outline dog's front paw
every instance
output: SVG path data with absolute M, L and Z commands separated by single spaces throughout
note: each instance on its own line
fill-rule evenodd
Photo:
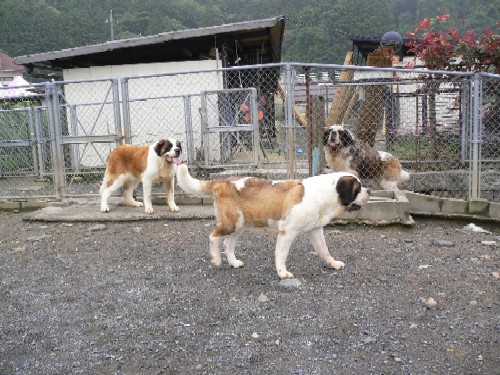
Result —
M 222 263 L 222 261 L 221 257 L 212 257 L 211 260 L 212 265 L 216 267 L 220 267 Z
M 173 212 L 179 212 L 180 210 L 178 206 L 174 205 L 175 206 L 170 206 L 170 211 Z
M 278 271 L 278 275 L 280 279 L 292 279 L 294 278 L 293 274 L 285 270 L 280 270 L 282 271 Z
M 154 213 L 154 209 L 151 207 L 146 207 L 145 209 L 145 213 L 152 214 Z
M 331 268 L 329 269 L 341 270 L 345 268 L 345 264 L 341 261 L 338 261 L 333 260 L 326 262 L 326 267 Z
M 233 261 L 230 265 L 234 268 L 240 268 L 244 266 L 244 262 L 243 262 L 239 260 L 237 260 Z
M 100 207 L 100 211 L 103 213 L 108 212 L 110 211 L 109 206 L 105 205 L 107 206 L 102 206 Z

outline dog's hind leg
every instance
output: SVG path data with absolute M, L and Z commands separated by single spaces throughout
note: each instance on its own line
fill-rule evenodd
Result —
M 104 213 L 105 212 L 109 212 L 109 207 L 107 202 L 109 197 L 123 185 L 123 179 L 119 178 L 114 181 L 110 186 L 107 186 L 108 180 L 105 178 L 102 185 L 100 189 L 101 197 L 101 202 L 100 211 Z
M 241 233 L 241 231 L 237 232 L 236 232 L 228 237 L 225 238 L 223 243 L 224 251 L 225 249 L 225 254 L 229 264 L 234 268 L 239 268 L 243 266 L 244 264 L 243 262 L 237 259 L 234 252 L 237 240 L 239 237 Z
M 237 240 L 243 228 L 244 220 L 243 214 L 231 207 L 227 207 L 226 209 L 216 212 L 217 220 L 217 224 L 209 238 L 209 248 L 211 259 L 211 263 L 215 266 L 220 266 L 222 262 L 221 258 L 220 245 L 225 237 L 224 246 L 226 250 L 227 259 L 231 265 L 236 268 L 240 267 L 244 264 L 236 259 L 234 253 L 234 248 Z
M 132 184 L 128 184 L 124 186 L 123 196 L 123 200 L 126 205 L 136 207 L 142 207 L 144 203 L 136 201 L 133 196 L 133 192 L 138 185 L 139 184 Z
M 320 227 L 310 230 L 312 231 L 307 232 L 307 235 L 316 252 L 325 263 L 328 268 L 332 268 L 338 270 L 343 269 L 346 265 L 340 261 L 335 261 L 329 252 L 326 243 L 324 236 L 323 229 L 324 228 Z
M 397 191 L 399 190 L 398 183 L 397 181 L 382 179 L 379 183 L 380 187 L 384 190 Z
M 290 247 L 297 234 L 298 233 L 292 232 L 287 232 L 281 231 L 278 233 L 275 252 L 275 260 L 276 268 L 278 275 L 281 279 L 287 279 L 294 278 L 293 274 L 287 271 L 286 267 L 286 263 Z
M 211 259 L 211 263 L 215 266 L 218 267 L 220 266 L 222 262 L 220 248 L 222 240 L 222 237 L 215 235 L 212 233 L 209 238 L 209 250 Z

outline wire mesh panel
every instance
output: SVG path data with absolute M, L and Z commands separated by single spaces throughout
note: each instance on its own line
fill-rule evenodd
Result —
M 54 118 L 57 134 L 53 134 L 60 143 L 59 154 L 62 161 L 65 194 L 73 195 L 86 194 L 95 194 L 98 190 L 105 167 L 107 155 L 122 139 L 119 100 L 119 88 L 117 80 L 96 80 L 92 81 L 58 82 L 54 85 L 56 93 L 52 98 L 56 103 L 53 108 L 55 109 Z
M 12 85 L 8 87 L 0 87 L 0 195 L 5 198 L 18 196 L 29 197 L 35 195 L 45 196 L 54 194 L 54 189 L 46 169 L 50 159 L 46 158 L 42 146 L 44 137 L 43 126 L 39 127 L 36 115 L 38 109 L 44 98 L 44 85 Z
M 224 169 L 229 174 L 240 174 L 243 169 L 258 167 L 268 169 L 274 176 L 301 177 L 328 172 L 334 169 L 351 170 L 360 175 L 369 186 L 385 189 L 396 188 L 446 197 L 468 198 L 478 196 L 495 201 L 500 200 L 499 109 L 499 75 L 402 69 L 361 67 L 349 65 L 289 64 L 258 65 L 250 67 L 216 69 L 216 62 L 201 63 L 206 70 L 177 71 L 112 79 L 48 83 L 12 96 L 5 94 L 9 88 L 0 88 L 0 182 L 5 186 L 4 195 L 44 195 L 55 186 L 59 196 L 97 194 L 102 179 L 107 155 L 119 143 L 145 144 L 164 138 L 176 138 L 182 142 L 184 160 L 193 165 Z M 361 142 L 364 147 L 344 153 L 339 166 L 327 158 L 328 147 L 333 150 L 337 146 L 325 137 L 325 131 L 334 125 L 350 132 L 353 141 Z M 379 180 L 385 171 L 372 160 L 392 160 L 411 176 L 394 184 L 382 185 Z M 46 182 L 44 189 L 21 191 L 19 181 L 24 178 Z M 362 153 L 371 153 L 367 159 Z
M 481 90 L 482 96 L 480 112 L 481 123 L 480 132 L 481 141 L 480 146 L 481 173 L 480 178 L 480 197 L 493 201 L 500 202 L 500 170 L 499 166 L 500 162 L 500 77 L 496 76 L 488 75 L 483 78 Z
M 262 168 L 273 169 L 282 169 L 288 167 L 287 124 L 285 117 L 286 113 L 286 88 L 284 67 L 280 65 L 273 65 L 269 66 L 247 67 L 237 69 L 230 69 L 224 70 L 224 84 L 226 89 L 236 89 L 255 88 L 257 97 L 256 102 L 257 108 L 258 146 L 260 150 L 259 155 L 259 163 Z M 289 126 L 295 127 L 295 125 L 291 120 Z
M 129 122 L 126 126 L 130 126 L 130 143 L 137 144 L 151 143 L 163 138 L 173 137 L 181 141 L 183 145 L 187 144 L 189 135 L 197 135 L 196 139 L 200 140 L 201 123 L 200 113 L 201 103 L 199 97 L 202 91 L 222 89 L 222 75 L 216 71 L 197 71 L 199 72 L 170 73 L 145 77 L 132 77 L 127 80 L 126 97 L 128 106 Z M 192 153 L 192 158 L 200 152 L 201 144 L 197 142 L 191 146 L 195 148 Z
M 353 170 L 369 184 L 378 189 L 390 189 L 397 188 L 441 196 L 468 198 L 470 186 L 470 135 L 471 123 L 470 100 L 470 77 L 460 75 L 449 75 L 388 69 L 357 69 L 353 67 L 314 66 L 310 67 L 295 67 L 293 76 L 295 90 L 294 109 L 303 117 L 302 122 L 307 126 L 312 122 L 313 128 L 298 134 L 296 145 L 301 148 L 305 142 L 306 158 L 310 163 L 315 160 L 313 152 L 318 144 L 314 128 L 337 125 L 350 132 L 352 140 L 332 139 L 326 149 L 331 156 L 325 160 L 326 170 L 335 169 Z M 404 178 L 394 171 L 400 169 L 410 173 L 410 179 Z M 317 77 L 332 77 L 328 85 Z M 385 184 L 388 179 L 397 183 Z M 297 86 L 305 88 L 297 93 Z M 391 160 L 392 171 L 387 168 Z M 300 136 L 307 137 L 307 141 L 301 140 Z
M 259 164 L 259 149 L 260 141 L 258 131 L 258 121 L 263 119 L 263 113 L 257 111 L 256 94 L 256 89 L 229 89 L 227 90 L 207 91 L 202 94 L 202 138 L 205 167 L 248 164 L 256 166 Z
M 447 197 L 468 198 L 470 181 L 470 151 L 469 147 L 471 123 L 470 112 L 470 81 L 468 77 L 433 74 L 398 72 L 392 91 L 394 97 L 392 115 L 386 139 L 387 150 L 400 158 L 411 173 L 411 180 L 402 187 L 417 192 Z

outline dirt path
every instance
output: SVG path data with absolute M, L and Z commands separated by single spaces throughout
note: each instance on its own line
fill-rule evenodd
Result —
M 254 231 L 242 235 L 236 254 L 246 263 L 243 269 L 230 269 L 225 261 L 220 269 L 211 268 L 208 255 L 207 240 L 213 220 L 164 221 L 141 221 L 122 223 L 47 223 L 22 221 L 21 214 L 0 212 L 0 374 L 392 374 L 498 374 L 500 313 L 498 293 L 499 251 L 499 231 L 480 223 L 475 224 L 494 231 L 490 234 L 460 232 L 466 222 L 418 220 L 413 228 L 348 226 L 330 227 L 325 230 L 327 242 L 334 256 L 347 264 L 344 271 L 325 270 L 303 236 L 294 244 L 287 264 L 301 285 L 282 286 L 273 267 L 274 235 Z

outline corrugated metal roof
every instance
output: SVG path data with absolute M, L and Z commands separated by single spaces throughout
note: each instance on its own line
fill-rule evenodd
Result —
M 192 59 L 199 59 L 201 54 L 208 54 L 209 48 L 216 46 L 218 47 L 225 43 L 231 49 L 240 50 L 250 52 L 249 48 L 258 48 L 267 55 L 262 54 L 263 62 L 279 62 L 281 58 L 281 51 L 284 28 L 284 16 L 273 18 L 227 24 L 203 28 L 174 31 L 162 33 L 155 35 L 110 41 L 105 43 L 65 49 L 63 50 L 15 57 L 15 62 L 32 68 L 37 65 L 46 67 L 59 68 L 84 67 L 96 65 L 126 64 L 165 61 L 180 61 Z

